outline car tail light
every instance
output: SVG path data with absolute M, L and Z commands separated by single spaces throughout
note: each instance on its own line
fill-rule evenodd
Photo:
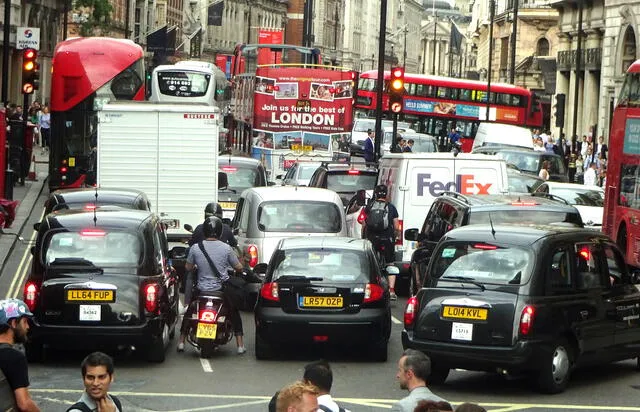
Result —
M 360 212 L 357 218 L 357 222 L 362 225 L 365 221 L 367 216 L 366 213 L 365 208 L 363 207 Z
M 247 250 L 248 253 L 250 258 L 249 262 L 249 266 L 253 268 L 254 267 L 258 264 L 258 249 L 256 245 L 250 245 Z
M 363 303 L 368 303 L 381 300 L 384 295 L 384 289 L 379 285 L 370 283 L 365 286 L 365 291 Z
M 60 170 L 61 173 L 66 173 L 68 171 L 67 167 L 61 167 Z
M 520 201 L 518 202 L 512 202 L 511 205 L 514 206 L 534 206 L 538 205 L 537 203 L 533 202 L 524 202 Z
M 94 204 L 88 204 L 84 206 L 84 209 L 88 211 L 94 211 L 96 209 L 96 205 Z
M 221 168 L 223 172 L 228 172 L 226 173 L 232 172 L 236 172 L 237 170 L 237 168 L 233 166 L 224 166 Z
M 497 246 L 486 244 L 475 244 L 474 243 L 473 248 L 477 249 L 486 250 L 493 250 L 497 249 Z
M 412 329 L 414 325 L 418 302 L 417 297 L 413 296 L 408 299 L 404 314 L 404 325 L 405 329 Z
M 533 306 L 528 305 L 524 307 L 521 315 L 519 329 L 520 335 L 525 336 L 530 334 L 533 323 L 535 312 L 535 310 Z
M 399 231 L 400 233 L 404 233 L 403 228 L 403 220 L 398 219 L 399 227 Z M 396 239 L 396 245 L 402 245 L 403 243 L 403 238 L 404 237 L 400 236 Z
M 38 285 L 34 282 L 30 282 L 25 283 L 24 291 L 23 296 L 24 294 L 24 301 L 27 306 L 32 313 L 35 309 L 37 301 L 38 289 Z
M 261 297 L 267 300 L 278 302 L 279 301 L 279 297 L 278 284 L 275 282 L 270 282 L 262 285 L 260 292 Z
M 157 284 L 147 284 L 144 288 L 144 302 L 145 310 L 150 313 L 156 313 L 159 307 L 158 302 L 159 298 L 158 291 L 159 293 L 159 288 Z
M 80 230 L 80 235 L 84 237 L 104 237 L 106 234 L 106 232 L 101 230 L 91 229 L 86 229 L 81 231 Z
M 348 169 L 348 174 L 351 175 L 359 175 L 360 173 L 360 171 L 359 170 L 351 169 L 349 171 Z
M 329 336 L 325 335 L 314 335 L 313 337 L 313 341 L 316 342 L 328 342 L 329 338 Z
M 199 322 L 208 323 L 216 323 L 217 313 L 215 310 L 208 308 L 204 308 L 206 309 L 201 309 L 199 312 L 198 318 Z

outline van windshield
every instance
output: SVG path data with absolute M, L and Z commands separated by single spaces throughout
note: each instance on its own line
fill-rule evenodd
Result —
M 84 230 L 80 232 L 58 232 L 50 236 L 44 246 L 44 262 L 45 266 L 58 265 L 66 265 L 73 266 L 78 264 L 91 265 L 98 267 L 123 266 L 137 266 L 141 259 L 142 253 L 141 241 L 135 234 L 124 232 L 107 232 L 99 230 Z
M 340 210 L 336 204 L 328 202 L 310 201 L 300 201 L 282 200 L 280 201 L 270 201 L 262 203 L 258 210 L 258 228 L 264 232 L 283 232 L 306 233 L 337 233 L 341 231 L 342 227 L 342 219 Z

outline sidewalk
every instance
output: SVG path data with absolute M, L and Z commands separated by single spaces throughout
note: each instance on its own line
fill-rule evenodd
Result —
M 42 149 L 38 146 L 34 146 L 33 154 L 35 155 L 36 163 L 35 162 L 36 181 L 25 180 L 25 186 L 17 185 L 13 187 L 13 200 L 17 200 L 20 202 L 17 209 L 16 218 L 9 229 L 5 229 L 5 234 L 0 234 L 0 275 L 4 273 L 8 258 L 11 254 L 19 238 L 12 234 L 20 234 L 26 241 L 31 236 L 33 229 L 26 226 L 29 216 L 36 205 L 39 197 L 45 187 L 48 174 L 48 152 L 42 153 Z M 7 273 L 12 274 L 10 267 Z

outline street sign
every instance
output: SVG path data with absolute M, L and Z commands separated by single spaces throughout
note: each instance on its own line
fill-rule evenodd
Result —
M 40 28 L 32 27 L 18 27 L 16 34 L 16 49 L 32 49 L 39 50 L 40 42 Z

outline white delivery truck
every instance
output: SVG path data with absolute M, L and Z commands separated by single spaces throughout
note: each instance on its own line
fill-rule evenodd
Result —
M 203 221 L 203 211 L 207 203 L 217 201 L 218 165 L 218 134 L 221 121 L 218 108 L 212 106 L 184 104 L 161 104 L 146 102 L 119 102 L 104 105 L 99 113 L 97 147 L 97 184 L 102 187 L 130 188 L 145 191 L 151 203 L 152 209 L 168 226 L 168 240 L 176 240 L 191 235 L 182 228 L 185 223 L 194 227 Z
M 421 228 L 435 198 L 445 191 L 452 191 L 464 194 L 508 194 L 508 189 L 506 161 L 496 156 L 461 153 L 456 156 L 452 153 L 396 153 L 384 155 L 380 160 L 378 183 L 388 185 L 388 199 L 397 208 L 403 236 L 397 240 L 394 264 L 398 267 L 403 275 L 408 275 L 411 257 L 415 249 L 415 242 L 404 240 L 404 228 Z

